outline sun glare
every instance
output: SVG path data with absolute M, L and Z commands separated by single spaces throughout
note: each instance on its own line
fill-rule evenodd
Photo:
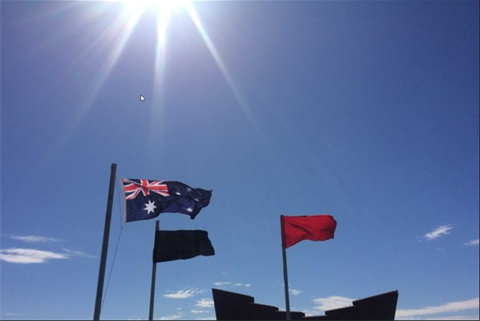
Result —
M 85 108 L 81 109 L 71 127 L 69 137 L 77 125 L 92 105 L 120 59 L 123 52 L 138 23 L 144 14 L 149 16 L 148 21 L 156 20 L 156 41 L 154 75 L 152 86 L 151 106 L 150 129 L 149 141 L 156 141 L 158 137 L 158 124 L 163 121 L 163 100 L 164 81 L 166 62 L 168 28 L 170 20 L 175 18 L 175 14 L 182 12 L 190 17 L 192 21 L 217 65 L 241 110 L 249 120 L 253 128 L 259 136 L 263 140 L 259 127 L 256 123 L 248 106 L 235 83 L 225 63 L 208 34 L 195 7 L 195 0 L 128 0 L 124 1 L 104 0 L 113 6 L 103 6 L 102 9 L 109 7 L 116 13 L 112 20 L 83 53 L 83 57 L 91 57 L 92 50 L 100 48 L 105 50 L 102 53 L 104 58 L 88 91 L 85 96 Z M 152 28 L 142 30 L 151 33 L 155 32 Z
M 173 10 L 178 9 L 187 5 L 189 1 L 187 0 L 134 0 L 129 1 L 124 1 L 125 11 L 133 16 L 141 15 L 146 12 L 153 12 L 164 15 L 169 13 Z

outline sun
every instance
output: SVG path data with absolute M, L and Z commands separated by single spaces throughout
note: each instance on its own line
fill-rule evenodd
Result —
M 191 1 L 187 0 L 130 0 L 128 1 L 123 1 L 124 7 L 125 12 L 134 16 L 138 16 L 146 12 L 153 12 L 157 14 L 166 15 L 170 14 L 171 11 L 184 7 Z
M 189 16 L 225 79 L 241 110 L 248 118 L 257 133 L 261 132 L 254 120 L 250 110 L 236 85 L 234 80 L 213 41 L 209 36 L 196 9 L 196 0 L 126 0 L 122 1 L 114 0 L 104 0 L 100 2 L 110 3 L 106 6 L 102 5 L 101 9 L 110 7 L 115 13 L 114 17 L 102 32 L 98 33 L 91 46 L 85 49 L 84 57 L 89 57 L 93 49 L 105 43 L 106 49 L 102 63 L 86 95 L 85 107 L 80 112 L 71 129 L 70 135 L 76 126 L 90 108 L 117 64 L 139 21 L 145 13 L 148 13 L 150 22 L 156 19 L 156 29 L 146 29 L 151 33 L 156 32 L 157 38 L 155 52 L 154 78 L 152 88 L 151 106 L 150 129 L 150 141 L 156 141 L 158 124 L 165 118 L 163 114 L 164 80 L 166 63 L 167 41 L 169 21 L 175 18 L 175 14 Z M 102 13 L 107 10 L 98 10 Z M 151 26 L 151 23 L 143 26 Z

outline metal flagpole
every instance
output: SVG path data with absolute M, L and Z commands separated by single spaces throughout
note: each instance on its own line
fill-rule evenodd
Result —
M 154 261 L 153 266 L 152 273 L 151 290 L 150 303 L 149 316 L 149 320 L 153 320 L 154 306 L 155 287 L 156 277 L 156 265 L 157 265 Z M 155 235 L 156 237 L 156 231 L 160 230 L 159 229 L 159 220 L 156 221 Z
M 111 218 L 113 203 L 116 174 L 117 164 L 112 163 L 111 168 L 111 172 L 107 205 L 103 239 L 101 259 L 100 264 L 98 281 L 94 314 L 93 320 L 99 320 L 102 306 L 102 300 L 104 280 L 108 248 L 110 229 Z
M 282 248 L 283 256 L 284 278 L 285 288 L 286 311 L 286 320 L 291 320 L 290 309 L 289 293 L 288 276 L 287 269 L 286 250 Z
M 286 305 L 286 320 L 291 320 L 290 308 L 289 291 L 288 275 L 287 268 L 287 264 L 286 251 L 283 238 L 284 226 L 283 215 L 281 215 L 281 222 L 282 242 L 283 266 L 284 278 L 285 297 Z

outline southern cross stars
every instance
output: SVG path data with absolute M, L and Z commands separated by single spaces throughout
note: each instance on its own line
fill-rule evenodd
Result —
M 147 207 L 143 210 L 146 210 L 147 211 L 147 215 L 151 213 L 150 212 L 154 213 L 154 209 L 157 208 L 154 204 L 155 204 L 154 200 L 152 203 L 149 199 L 149 203 L 144 205 Z

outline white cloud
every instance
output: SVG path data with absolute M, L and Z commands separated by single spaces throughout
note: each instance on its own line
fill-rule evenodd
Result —
M 449 231 L 454 228 L 450 225 L 445 225 L 437 228 L 431 232 L 428 233 L 423 236 L 429 241 L 436 239 L 444 235 L 450 234 L 449 233 Z
M 479 317 L 465 316 L 449 316 L 445 317 L 440 317 L 428 319 L 423 319 L 426 320 L 479 320 Z
M 479 239 L 475 240 L 473 240 L 464 244 L 466 246 L 475 246 L 479 245 Z
M 14 235 L 10 237 L 12 238 L 11 239 L 29 243 L 37 243 L 56 242 L 61 242 L 57 239 L 48 237 L 36 236 L 32 235 L 26 236 L 22 236 Z
M 6 316 L 21 316 L 24 314 L 12 313 L 5 313 Z
M 301 294 L 302 291 L 295 289 L 291 289 L 289 290 L 292 295 L 297 296 L 300 294 Z
M 210 313 L 210 311 L 204 310 L 197 310 L 193 309 L 192 311 L 191 309 L 191 313 L 195 314 Z
M 400 318 L 404 318 L 422 316 L 436 314 L 445 313 L 456 312 L 475 309 L 479 309 L 479 298 L 477 298 L 465 301 L 455 302 L 448 303 L 440 306 L 432 307 L 427 307 L 419 309 L 411 309 L 397 310 L 396 317 Z
M 15 248 L 8 249 L 4 249 L 0 250 L 0 260 L 10 263 L 26 264 L 39 263 L 45 263 L 51 259 L 66 259 L 69 257 L 63 254 L 46 251 L 37 250 L 33 249 Z
M 248 283 L 249 284 L 238 283 L 235 283 L 234 286 L 237 287 L 249 287 L 252 285 Z
M 251 287 L 251 284 L 249 283 L 243 283 L 237 282 L 239 283 L 225 282 L 214 282 L 214 286 L 221 287 L 235 286 L 236 287 Z
M 165 316 L 159 318 L 158 320 L 176 320 L 181 318 L 183 316 L 179 313 L 176 313 L 178 314 L 174 314 Z
M 206 317 L 195 319 L 198 320 L 216 320 L 216 318 L 212 316 L 208 316 L 210 317 Z
M 317 316 L 319 315 L 319 311 L 315 311 L 304 309 L 300 309 L 305 315 L 306 317 Z
M 202 299 L 197 301 L 196 306 L 202 308 L 212 308 L 214 305 L 214 301 L 212 299 L 206 298 L 202 298 Z
M 66 248 L 62 248 L 64 249 L 62 250 L 66 252 L 68 256 L 75 256 L 89 258 L 95 258 L 95 256 L 89 254 L 81 251 L 71 250 Z
M 187 299 L 193 296 L 198 293 L 199 293 L 198 289 L 195 289 L 191 288 L 193 289 L 180 290 L 174 293 L 165 294 L 163 295 L 165 298 L 174 299 Z
M 315 304 L 319 305 L 313 309 L 326 311 L 345 307 L 350 306 L 352 306 L 352 302 L 355 300 L 349 298 L 337 296 L 330 296 L 332 297 L 322 298 L 318 298 L 313 300 L 314 304 Z

